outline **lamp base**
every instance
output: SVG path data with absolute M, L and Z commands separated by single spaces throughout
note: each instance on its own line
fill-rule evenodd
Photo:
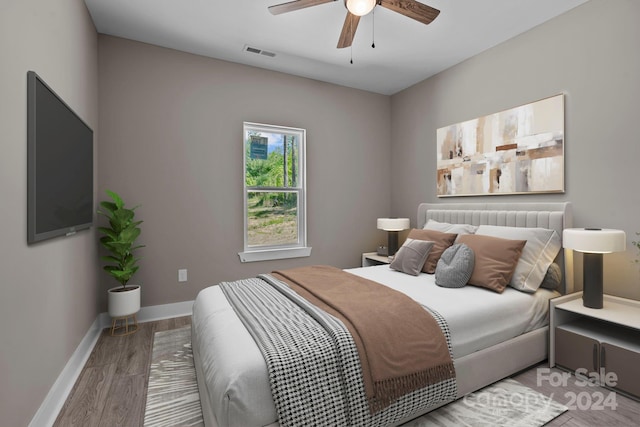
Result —
M 398 249 L 398 231 L 388 231 L 388 255 L 389 257 L 394 256 Z
M 600 309 L 603 308 L 603 258 L 602 254 L 596 253 L 583 253 L 583 306 L 596 309 Z

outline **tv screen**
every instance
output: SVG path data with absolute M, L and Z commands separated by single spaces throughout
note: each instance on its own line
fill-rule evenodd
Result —
M 28 244 L 63 235 L 69 235 L 93 225 L 93 130 L 34 72 L 30 70 L 27 74 L 27 113 L 28 196 L 28 219 L 27 224 Z

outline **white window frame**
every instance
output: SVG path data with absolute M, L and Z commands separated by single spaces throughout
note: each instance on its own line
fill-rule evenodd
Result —
M 307 197 L 306 182 L 306 130 L 304 129 L 248 122 L 243 122 L 242 146 L 243 166 L 243 197 L 244 237 L 244 250 L 238 253 L 241 262 L 250 262 L 303 257 L 310 256 L 312 248 L 307 246 L 307 234 L 306 201 Z M 298 185 L 294 187 L 249 187 L 246 183 L 246 136 L 248 131 L 255 131 L 269 133 L 279 133 L 294 134 L 300 139 L 299 146 L 299 155 Z M 294 244 L 252 246 L 248 245 L 248 194 L 255 191 L 276 192 L 294 192 L 298 194 L 297 218 L 298 232 L 298 241 Z

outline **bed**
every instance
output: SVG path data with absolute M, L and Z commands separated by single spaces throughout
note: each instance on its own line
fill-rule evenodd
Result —
M 399 425 L 458 398 L 542 361 L 547 357 L 549 299 L 573 290 L 570 260 L 559 250 L 554 263 L 564 273 L 557 290 L 539 289 L 534 292 L 524 292 L 508 286 L 500 293 L 474 286 L 447 288 L 433 284 L 435 275 L 420 273 L 416 276 L 402 273 L 386 265 L 346 270 L 351 274 L 383 284 L 406 295 L 443 316 L 450 332 L 449 350 L 455 366 L 455 392 L 447 400 L 396 415 L 390 425 Z M 232 307 L 220 286 L 213 286 L 200 291 L 193 308 L 192 344 L 201 403 L 206 426 L 280 426 L 272 395 L 267 364 L 253 337 Z M 417 229 L 421 230 L 428 224 L 434 229 L 445 225 L 465 224 L 490 230 L 492 226 L 501 233 L 512 231 L 511 227 L 521 230 L 539 229 L 553 230 L 560 239 L 563 229 L 571 227 L 571 205 L 567 203 L 443 203 L 433 204 L 423 203 L 418 206 Z

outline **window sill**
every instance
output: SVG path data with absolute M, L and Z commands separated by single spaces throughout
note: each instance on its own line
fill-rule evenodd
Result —
M 237 253 L 238 254 L 242 263 L 282 259 L 291 258 L 308 257 L 311 253 L 311 247 L 302 247 L 300 248 L 276 249 L 242 252 Z

